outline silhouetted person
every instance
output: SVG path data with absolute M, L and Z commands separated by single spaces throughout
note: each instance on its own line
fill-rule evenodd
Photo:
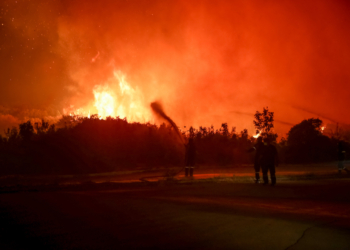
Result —
M 189 174 L 191 178 L 193 175 L 195 162 L 196 150 L 193 138 L 190 138 L 187 145 L 186 146 L 186 160 L 185 171 L 185 175 L 187 178 Z
M 255 178 L 255 183 L 259 183 L 260 181 L 260 176 L 261 164 L 261 160 L 262 152 L 264 144 L 263 145 L 262 137 L 259 136 L 257 139 L 257 141 L 253 148 L 249 149 L 248 152 L 256 151 L 255 152 L 254 162 Z
M 265 144 L 262 149 L 261 160 L 261 164 L 263 175 L 264 185 L 268 184 L 268 172 L 270 172 L 271 181 L 271 185 L 275 185 L 276 183 L 275 168 L 275 166 L 278 166 L 278 154 L 275 146 L 271 144 L 271 142 L 269 138 L 265 138 L 264 140 Z
M 348 173 L 349 173 L 349 171 L 344 165 L 345 156 L 346 150 L 345 152 L 344 146 L 342 141 L 339 141 L 338 144 L 338 169 L 339 175 L 343 169 L 345 171 Z

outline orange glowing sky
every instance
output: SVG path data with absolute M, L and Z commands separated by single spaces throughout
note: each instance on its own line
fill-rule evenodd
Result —
M 179 126 L 209 126 L 213 124 L 217 129 L 224 121 L 239 131 L 247 127 L 250 134 L 254 133 L 252 120 L 254 112 L 268 106 L 275 114 L 275 131 L 282 137 L 294 125 L 307 118 L 320 118 L 327 124 L 333 123 L 350 124 L 350 118 L 348 114 L 350 86 L 350 27 L 349 3 L 343 0 L 295 1 L 223 1 L 105 0 L 49 0 L 3 0 L 0 4 L 0 55 L 1 59 L 0 76 L 0 130 L 15 125 L 28 119 L 44 118 L 53 120 L 65 113 L 80 109 L 97 113 L 94 101 L 96 88 L 113 88 L 117 103 L 132 100 L 149 112 L 151 102 L 160 100 L 166 112 Z M 122 97 L 115 76 L 116 71 L 121 73 L 136 95 L 132 97 Z

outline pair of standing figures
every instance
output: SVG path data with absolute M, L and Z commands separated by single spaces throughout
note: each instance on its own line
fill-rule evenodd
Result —
M 267 138 L 264 139 L 265 145 L 263 142 L 261 137 L 259 137 L 256 144 L 254 148 L 256 151 L 254 164 L 255 172 L 255 182 L 258 183 L 260 182 L 260 168 L 262 169 L 263 177 L 264 184 L 268 184 L 268 172 L 270 172 L 271 180 L 271 185 L 275 185 L 276 183 L 275 168 L 278 164 L 278 156 L 277 152 L 276 147 L 271 144 L 269 139 Z M 186 146 L 186 157 L 185 176 L 188 177 L 188 176 L 192 177 L 194 169 L 195 161 L 196 150 L 193 138 L 190 138 L 188 143 Z
M 275 167 L 278 166 L 278 155 L 277 150 L 275 146 L 271 144 L 271 142 L 269 138 L 265 138 L 263 143 L 263 141 L 262 137 L 258 137 L 257 142 L 253 148 L 256 152 L 254 161 L 255 177 L 255 181 L 256 183 L 260 183 L 260 169 L 262 170 L 263 178 L 263 184 L 265 185 L 269 183 L 268 174 L 270 171 L 271 185 L 275 185 L 276 183 Z

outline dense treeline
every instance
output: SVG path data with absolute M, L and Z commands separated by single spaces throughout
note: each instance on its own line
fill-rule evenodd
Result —
M 245 151 L 252 146 L 252 141 L 248 137 L 247 129 L 237 135 L 234 129 L 229 133 L 227 124 L 223 124 L 221 130 L 216 130 L 212 127 L 195 130 L 191 127 L 189 131 L 181 133 L 185 140 L 180 139 L 172 127 L 164 124 L 158 126 L 150 124 L 130 123 L 123 119 L 115 118 L 99 119 L 95 116 L 88 118 L 69 117 L 65 116 L 58 124 L 63 127 L 58 129 L 44 121 L 33 125 L 29 121 L 19 125 L 19 131 L 16 127 L 6 132 L 6 137 L 0 137 L 1 141 L 0 146 L 1 174 L 33 174 L 37 173 L 50 174 L 86 173 L 112 171 L 124 169 L 149 168 L 164 166 L 183 166 L 185 158 L 185 146 L 183 142 L 187 140 L 189 136 L 194 136 L 197 144 L 198 164 L 212 165 L 216 164 L 225 165 L 235 163 L 250 163 L 252 156 Z
M 338 157 L 338 145 L 340 141 L 343 145 L 343 148 L 348 154 L 350 149 L 350 145 L 348 141 L 343 141 L 348 138 L 343 138 L 337 133 L 327 136 L 322 133 L 322 120 L 312 118 L 310 119 L 304 120 L 290 129 L 287 140 L 284 140 L 279 143 L 281 154 L 283 157 L 283 161 L 287 163 L 308 163 L 323 162 L 336 161 Z
M 165 166 L 183 166 L 185 156 L 185 146 L 173 129 L 165 124 L 158 126 L 150 124 L 130 123 L 123 119 L 115 118 L 99 119 L 95 116 L 84 118 L 66 116 L 56 125 L 50 125 L 45 121 L 33 124 L 29 121 L 7 131 L 4 137 L 0 136 L 0 174 L 73 174 L 92 173 L 140 168 L 144 169 Z M 253 154 L 247 151 L 255 144 L 255 138 L 248 136 L 248 130 L 237 133 L 233 127 L 230 131 L 224 122 L 219 130 L 212 127 L 191 128 L 181 134 L 186 140 L 193 136 L 197 150 L 197 164 L 204 165 L 234 166 L 244 164 L 251 164 L 253 160 Z M 304 163 L 332 161 L 337 160 L 337 144 L 340 138 L 328 137 L 322 134 L 320 128 L 322 122 L 318 119 L 310 119 L 303 121 L 291 129 L 287 139 L 281 139 L 277 146 L 281 162 L 288 163 Z M 349 144 L 345 142 L 345 148 L 349 152 Z M 273 139 L 278 135 L 272 134 Z
M 170 164 L 177 165 L 181 164 L 184 152 L 183 145 L 178 143 L 178 139 L 169 127 L 163 125 L 159 127 L 149 124 L 129 123 L 125 120 L 109 118 L 105 120 L 100 120 L 95 117 L 89 118 L 77 118 L 63 117 L 65 126 L 56 130 L 53 126 L 47 126 L 46 121 L 34 127 L 30 122 L 20 125 L 20 131 L 15 128 L 7 132 L 7 139 L 2 138 L 0 155 L 2 169 L 1 173 L 43 173 L 48 174 L 85 173 L 111 171 L 119 169 L 130 169 L 139 167 L 158 166 Z

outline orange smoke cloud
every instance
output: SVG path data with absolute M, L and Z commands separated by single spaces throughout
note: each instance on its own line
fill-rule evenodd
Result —
M 253 118 L 243 114 L 253 114 L 267 105 L 276 115 L 275 131 L 283 135 L 295 124 L 314 115 L 302 110 L 312 110 L 314 114 L 320 114 L 332 121 L 350 124 L 350 119 L 347 113 L 350 74 L 347 61 L 350 57 L 349 6 L 345 1 L 290 2 L 232 1 L 181 1 L 144 0 L 132 1 L 63 1 L 53 0 L 37 8 L 39 1 L 32 1 L 19 9 L 13 2 L 3 9 L 11 8 L 4 17 L 3 31 L 7 34 L 19 34 L 20 28 L 25 30 L 25 39 L 15 35 L 6 44 L 6 51 L 12 51 L 14 62 L 5 60 L 1 82 L 5 83 L 0 89 L 3 94 L 0 105 L 20 106 L 24 103 L 34 109 L 42 109 L 51 105 L 61 112 L 81 109 L 103 115 L 124 116 L 136 121 L 151 120 L 149 103 L 160 99 L 179 126 L 219 126 L 225 121 L 239 130 L 246 128 L 253 134 Z M 127 77 L 130 93 L 120 87 L 114 72 L 120 72 Z M 100 103 L 107 99 L 114 100 L 113 108 L 102 110 L 96 107 L 96 100 L 103 95 Z M 0 55 L 7 59 L 10 52 L 4 53 L 2 48 Z M 18 45 L 17 51 L 11 47 L 11 43 Z

